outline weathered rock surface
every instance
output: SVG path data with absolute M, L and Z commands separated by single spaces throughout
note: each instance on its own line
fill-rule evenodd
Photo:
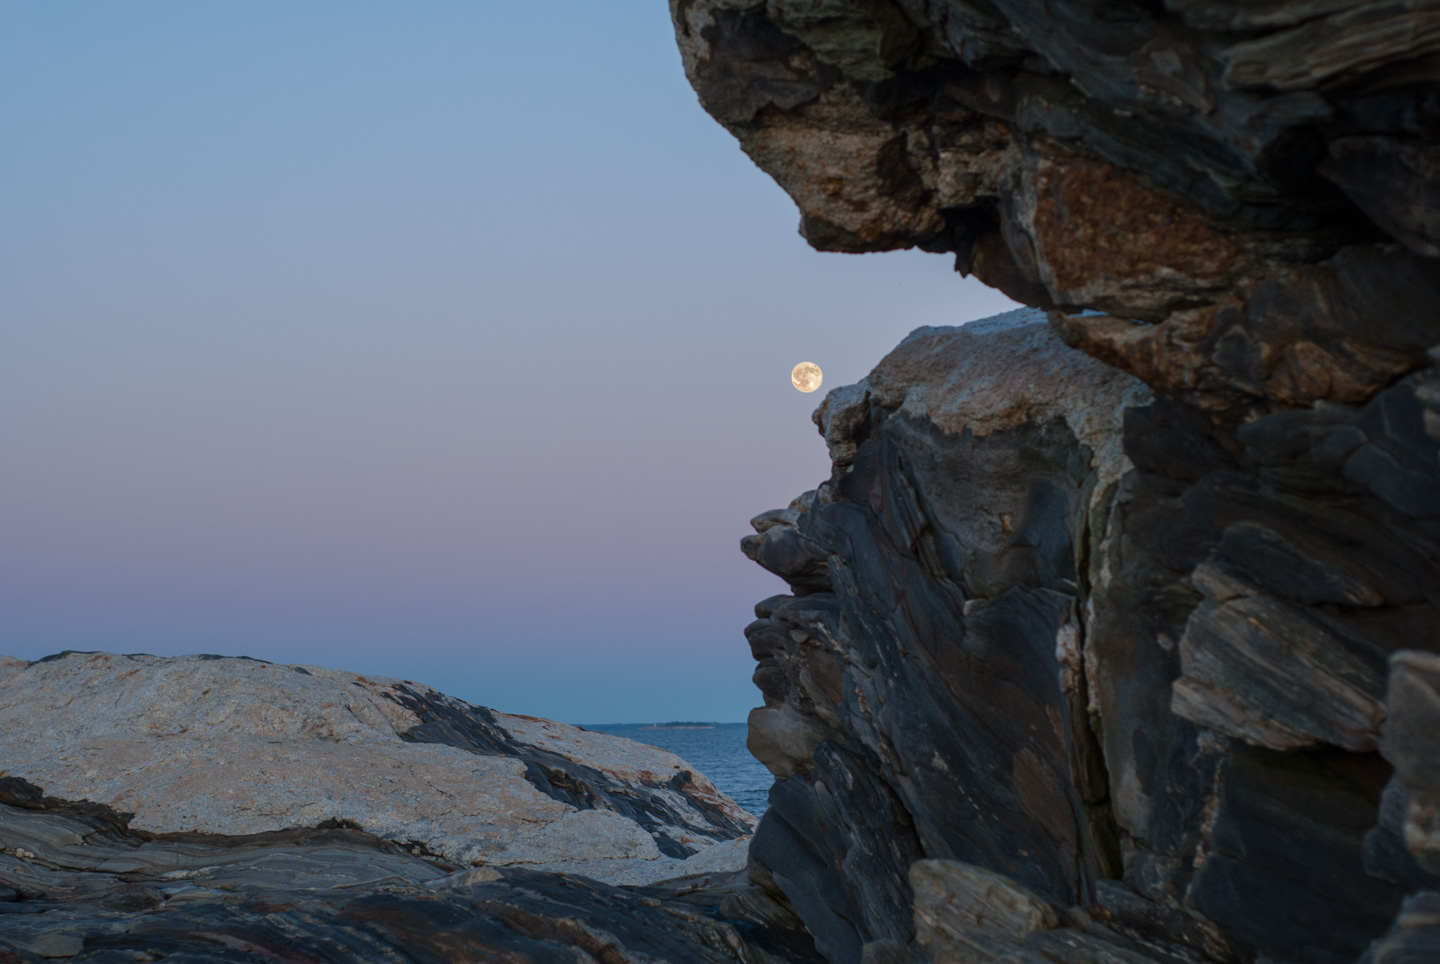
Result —
M 747 632 L 766 705 L 751 714 L 751 748 L 778 778 L 751 852 L 753 879 L 804 919 L 829 960 L 1043 961 L 1242 960 L 1353 961 L 1388 930 L 1407 890 L 1438 885 L 1440 734 L 1440 561 L 1429 489 L 1440 476 L 1434 441 L 1425 462 L 1397 440 L 1440 429 L 1432 374 L 1413 374 L 1362 407 L 1329 406 L 1254 418 L 1220 439 L 1212 422 L 1151 394 L 1140 382 L 1065 346 L 1038 310 L 950 329 L 918 329 L 860 384 L 832 391 L 815 415 L 835 462 L 831 479 L 784 510 L 758 516 L 743 551 L 793 584 L 795 594 L 762 601 Z M 1428 946 L 1427 917 L 1415 904 L 1385 947 Z M 1350 468 L 1368 445 L 1380 467 Z
M 516 866 L 460 868 L 357 830 L 338 828 L 276 831 L 231 837 L 192 833 L 158 834 L 137 831 L 107 806 L 56 800 L 25 781 L 0 777 L 0 962 L 63 960 L 108 964 L 150 961 L 256 964 L 263 962 L 335 962 L 566 964 L 690 964 L 807 962 L 814 959 L 807 936 L 790 919 L 744 920 L 726 907 L 745 908 L 747 889 L 739 874 L 693 877 L 645 888 L 619 888 L 578 876 L 538 872 Z
M 859 960 L 868 945 L 914 941 L 912 898 L 918 867 L 962 864 L 1011 876 L 1019 887 L 1061 905 L 1093 903 L 1096 882 L 1117 874 L 1121 857 L 1083 666 L 1082 613 L 1092 557 L 1128 464 L 1120 447 L 1119 413 L 1150 396 L 1139 382 L 1064 346 L 1038 311 L 1021 311 L 957 329 L 920 328 L 880 363 L 863 386 L 833 391 L 815 415 L 832 451 L 843 452 L 831 480 L 796 502 L 794 523 L 766 521 L 743 544 L 747 554 L 797 586 L 797 596 L 766 600 L 747 631 L 766 705 L 751 715 L 751 749 L 779 777 L 750 855 L 810 926 L 822 951 L 833 960 Z M 922 915 L 920 947 L 957 943 L 957 925 L 939 925 L 937 910 Z
M 618 884 L 643 884 L 696 872 L 744 867 L 746 842 L 754 819 L 677 756 L 643 744 L 546 720 L 503 714 L 449 697 L 416 683 L 238 658 L 125 656 L 101 653 L 68 653 L 37 662 L 0 660 L 0 773 L 41 786 L 50 797 L 103 804 L 128 815 L 131 829 L 152 834 L 197 833 L 232 837 L 338 825 L 456 864 L 560 870 Z
M 1426 959 L 1436 887 L 1434 655 L 1440 647 L 1440 54 L 1434 3 L 1351 0 L 671 0 L 678 45 L 700 101 L 800 206 L 802 234 L 820 250 L 871 251 L 912 246 L 955 253 L 957 267 L 1042 310 L 1061 341 L 1144 382 L 1154 399 L 1073 396 L 1073 374 L 1094 364 L 1018 341 L 980 349 L 957 334 L 917 332 L 864 383 L 832 393 L 817 415 L 835 467 L 830 480 L 746 537 L 745 552 L 789 581 L 795 595 L 763 601 L 748 632 L 766 705 L 752 716 L 752 746 L 779 778 L 751 853 L 754 879 L 801 914 L 830 960 L 1119 960 L 1111 934 L 1152 958 L 1326 962 Z M 947 862 L 1004 877 L 1056 910 L 1061 927 L 971 939 L 906 872 Z
M 1251 4 L 1212 0 L 800 0 L 671 0 L 684 67 L 703 104 L 799 204 L 804 237 L 823 250 L 868 251 L 913 246 L 956 253 L 957 266 L 1035 306 L 1098 309 L 1155 321 L 1190 308 L 1220 304 L 1256 282 L 1355 248 L 1387 262 L 1398 278 L 1408 270 L 1399 245 L 1427 258 L 1440 254 L 1440 225 L 1434 194 L 1440 114 L 1433 91 L 1437 13 L 1426 3 L 1290 0 Z M 1397 355 L 1389 363 L 1414 366 L 1413 346 L 1390 342 L 1394 332 L 1353 330 L 1354 348 Z

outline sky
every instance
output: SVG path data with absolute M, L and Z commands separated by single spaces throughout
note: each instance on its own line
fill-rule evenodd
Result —
M 738 552 L 749 518 L 823 482 L 829 462 L 809 415 L 830 388 L 858 380 L 915 326 L 963 323 L 1015 307 L 1001 294 L 953 273 L 949 258 L 911 251 L 859 256 L 814 253 L 798 235 L 795 206 L 700 107 L 684 77 L 665 3 L 649 2 L 161 2 L 94 3 L 0 2 L 0 653 L 32 660 L 63 649 L 239 655 L 411 679 L 498 709 L 581 723 L 741 719 L 759 701 L 743 631 L 756 601 L 786 588 Z M 806 359 L 826 372 L 820 393 L 797 393 L 787 374 Z

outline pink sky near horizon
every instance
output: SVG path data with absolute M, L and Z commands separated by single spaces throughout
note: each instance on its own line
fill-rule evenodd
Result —
M 63 649 L 239 654 L 411 678 L 501 709 L 580 722 L 635 722 L 674 718 L 738 720 L 758 701 L 742 631 L 755 601 L 784 587 L 738 553 L 748 518 L 820 483 L 829 461 L 808 415 L 829 389 L 858 379 L 915 326 L 960 323 L 1014 307 L 1000 294 L 952 273 L 948 258 L 911 252 L 855 257 L 812 252 L 796 234 L 794 206 L 700 108 L 684 79 L 662 5 L 488 10 L 465 4 L 253 4 L 227 9 L 145 1 L 119 9 L 29 3 L 0 8 L 0 109 L 15 147 L 0 158 L 0 403 L 0 654 L 34 658 Z M 825 388 L 804 396 L 788 385 L 790 366 L 804 359 L 825 369 Z

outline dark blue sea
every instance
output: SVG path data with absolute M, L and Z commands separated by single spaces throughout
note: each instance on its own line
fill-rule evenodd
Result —
M 707 728 L 656 728 L 654 724 L 621 724 L 587 725 L 583 728 L 623 737 L 664 749 L 680 756 L 706 776 L 718 789 L 727 794 L 753 815 L 759 817 L 766 810 L 768 793 L 774 779 L 767 769 L 750 755 L 745 745 L 747 726 L 743 723 L 703 725 Z

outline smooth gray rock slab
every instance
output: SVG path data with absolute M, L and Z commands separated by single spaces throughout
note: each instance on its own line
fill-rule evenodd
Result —
M 687 873 L 686 861 L 717 843 L 747 838 L 754 820 L 678 756 L 633 741 L 541 719 L 492 712 L 412 683 L 311 667 L 276 665 L 248 659 L 71 653 L 34 663 L 5 658 L 0 664 L 0 772 L 40 785 L 51 797 L 93 801 L 132 815 L 129 823 L 139 832 L 239 836 L 330 825 L 351 826 L 459 864 L 564 869 L 619 883 L 644 883 Z M 743 847 L 728 846 L 730 870 L 744 866 Z

